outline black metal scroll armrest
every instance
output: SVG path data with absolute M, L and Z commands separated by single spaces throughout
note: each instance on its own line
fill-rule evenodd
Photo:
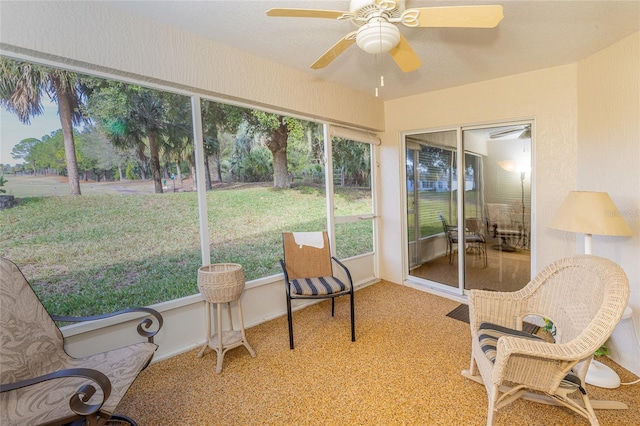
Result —
M 99 320 L 128 313 L 145 312 L 154 317 L 157 324 L 157 329 L 149 331 L 151 329 L 154 322 L 151 318 L 146 317 L 138 324 L 137 331 L 140 336 L 147 338 L 150 343 L 153 343 L 153 338 L 159 331 L 162 327 L 163 323 L 163 317 L 159 312 L 153 309 L 145 307 L 136 307 L 102 315 L 79 317 L 75 317 L 52 315 L 50 316 L 54 321 L 71 322 L 79 322 Z
M 331 256 L 331 259 L 334 261 L 343 269 L 347 276 L 350 284 L 351 290 L 352 292 L 353 290 L 353 283 L 352 278 L 350 272 L 346 266 L 334 256 Z
M 103 400 L 95 404 L 87 404 L 97 390 L 94 385 L 89 383 L 82 385 L 71 397 L 69 401 L 69 405 L 72 411 L 81 416 L 87 416 L 96 413 L 102 406 L 109 397 L 111 392 L 111 384 L 107 376 L 97 370 L 84 368 L 73 368 L 62 370 L 14 383 L 0 384 L 0 393 L 2 393 L 30 386 L 50 380 L 74 377 L 85 378 L 98 385 L 103 393 Z

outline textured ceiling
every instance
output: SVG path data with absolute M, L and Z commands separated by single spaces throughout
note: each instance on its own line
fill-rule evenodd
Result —
M 314 71 L 308 67 L 343 36 L 356 29 L 350 22 L 327 19 L 266 17 L 266 10 L 277 7 L 349 10 L 349 1 L 234 0 L 196 1 L 148 1 L 109 1 L 105 3 L 185 30 L 227 45 L 311 74 L 315 77 L 370 94 L 374 93 L 380 74 L 384 75 L 385 86 L 380 90 L 380 97 L 386 100 L 539 69 L 576 62 L 635 32 L 640 31 L 640 1 L 472 1 L 440 1 L 406 0 L 406 8 L 437 6 L 481 4 L 502 4 L 504 9 L 504 18 L 495 29 L 428 28 L 408 28 L 400 25 L 401 31 L 421 59 L 422 67 L 415 72 L 402 73 L 388 54 L 372 55 L 360 50 L 355 44 L 324 69 Z

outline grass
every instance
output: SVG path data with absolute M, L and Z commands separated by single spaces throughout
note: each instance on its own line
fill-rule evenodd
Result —
M 19 266 L 48 310 L 60 315 L 79 315 L 100 314 L 128 307 L 149 305 L 198 293 L 196 281 L 197 269 L 201 263 L 197 194 L 193 192 L 160 194 L 116 195 L 111 194 L 22 198 L 19 206 L 0 212 L 0 255 L 9 258 Z M 243 265 L 247 280 L 281 273 L 278 260 L 282 255 L 281 232 L 285 230 L 307 231 L 325 229 L 326 223 L 325 190 L 313 187 L 301 187 L 278 191 L 268 186 L 255 185 L 219 189 L 207 193 L 211 263 L 231 262 Z M 361 221 L 341 227 L 337 237 L 337 256 L 342 258 L 372 250 L 372 227 L 369 221 Z M 371 207 L 370 192 L 351 189 L 337 189 L 335 199 L 336 210 L 339 215 L 357 214 Z

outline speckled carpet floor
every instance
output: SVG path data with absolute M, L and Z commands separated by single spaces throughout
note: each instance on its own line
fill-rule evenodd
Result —
M 356 292 L 356 342 L 350 342 L 348 297 L 336 299 L 336 316 L 331 318 L 329 300 L 294 313 L 295 350 L 289 350 L 286 315 L 247 330 L 247 337 L 258 356 L 253 359 L 242 346 L 225 354 L 223 373 L 215 375 L 216 355 L 211 351 L 201 359 L 197 357 L 199 349 L 153 364 L 143 371 L 118 408 L 119 413 L 131 416 L 141 425 L 483 425 L 486 421 L 487 396 L 483 386 L 462 377 L 460 371 L 469 367 L 470 335 L 468 324 L 445 316 L 459 303 L 410 288 L 385 282 L 380 282 Z M 496 425 L 588 425 L 588 421 L 567 409 L 523 401 L 517 401 L 499 412 Z M 621 411 L 597 410 L 601 425 L 640 425 L 640 384 L 609 390 L 586 385 L 592 399 L 609 399 L 625 402 L 631 409 Z M 637 377 L 605 359 L 619 373 L 623 382 L 633 381 Z

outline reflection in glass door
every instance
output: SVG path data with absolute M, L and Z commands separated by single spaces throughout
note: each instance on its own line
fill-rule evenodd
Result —
M 524 286 L 530 280 L 531 178 L 531 123 L 485 128 L 462 129 L 406 135 L 406 179 L 408 262 L 409 276 L 460 289 L 474 288 L 507 291 L 514 291 Z M 458 147 L 458 134 L 462 142 Z M 459 202 L 464 207 L 459 211 Z
M 464 218 L 468 229 L 483 236 L 485 249 L 483 254 L 479 247 L 468 248 L 465 266 L 464 288 L 506 291 L 515 291 L 521 288 L 530 280 L 531 272 L 530 240 L 531 218 L 531 122 L 520 125 L 514 125 L 488 128 L 463 130 L 464 149 L 482 153 L 476 157 L 480 163 L 482 176 L 481 202 L 475 205 L 465 202 Z M 487 266 L 483 266 L 480 261 L 482 256 L 486 257 Z
M 410 135 L 406 136 L 406 170 L 408 253 L 411 264 L 409 274 L 449 286 L 458 287 L 458 271 L 455 253 L 458 245 L 453 240 L 457 223 L 457 155 L 456 150 L 457 134 L 455 130 Z

